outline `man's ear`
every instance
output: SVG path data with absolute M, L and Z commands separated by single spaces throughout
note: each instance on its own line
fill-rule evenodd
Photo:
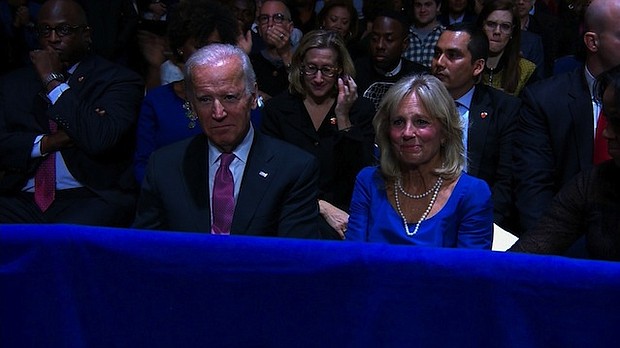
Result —
M 598 34 L 597 34 L 593 32 L 586 32 L 583 38 L 585 45 L 589 51 L 593 52 L 597 52 L 598 50 Z
M 89 50 L 91 49 L 92 45 L 92 29 L 90 26 L 86 26 L 83 28 L 82 35 L 84 42 L 86 42 Z
M 480 75 L 481 75 L 484 70 L 486 62 L 485 63 L 485 59 L 480 58 L 473 63 L 474 68 L 473 72 L 473 76 L 476 77 Z

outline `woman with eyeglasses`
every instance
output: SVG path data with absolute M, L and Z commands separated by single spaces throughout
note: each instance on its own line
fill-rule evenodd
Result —
M 343 239 L 347 228 L 348 218 L 348 206 L 350 202 L 355 177 L 360 169 L 373 163 L 373 150 L 374 134 L 372 126 L 374 107 L 370 101 L 364 98 L 358 98 L 357 87 L 354 80 L 355 70 L 343 40 L 337 32 L 323 30 L 316 30 L 305 34 L 292 59 L 288 91 L 268 100 L 265 106 L 261 125 L 263 133 L 292 143 L 315 155 L 320 161 L 321 169 L 319 206 L 321 215 L 321 233 L 323 239 Z
M 520 51 L 520 42 L 521 38 L 520 19 L 516 5 L 513 0 L 498 0 L 496 1 L 487 1 L 479 14 L 477 24 L 487 36 L 489 41 L 489 55 L 482 77 L 482 83 L 492 86 L 513 95 L 518 96 L 525 85 L 537 80 L 536 64 L 522 57 Z

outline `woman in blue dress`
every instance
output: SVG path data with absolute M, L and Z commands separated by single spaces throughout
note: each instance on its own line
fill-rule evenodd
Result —
M 465 161 L 462 129 L 459 116 L 452 98 L 440 81 L 429 75 L 413 75 L 404 78 L 391 87 L 383 99 L 373 122 L 381 155 L 380 166 L 364 168 L 357 176 L 350 208 L 350 214 L 346 236 L 347 240 L 428 246 L 491 249 L 493 225 L 493 210 L 490 190 L 484 181 L 470 176 L 462 171 Z

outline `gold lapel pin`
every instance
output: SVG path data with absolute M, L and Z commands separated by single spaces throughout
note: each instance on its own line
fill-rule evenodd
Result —
M 77 81 L 81 83 L 84 79 L 84 76 L 79 76 L 81 77 L 78 77 Z

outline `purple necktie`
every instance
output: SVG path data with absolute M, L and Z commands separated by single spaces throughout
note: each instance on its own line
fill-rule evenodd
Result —
M 55 159 L 55 152 L 50 152 L 40 164 L 35 173 L 35 189 L 34 198 L 35 202 L 42 212 L 46 211 L 52 203 L 55 198 L 56 172 Z M 50 120 L 49 123 L 51 134 L 56 133 L 57 129 L 57 125 L 54 121 Z
M 230 234 L 231 225 L 234 212 L 234 181 L 232 173 L 229 166 L 235 157 L 233 153 L 223 153 L 220 157 L 220 165 L 215 175 L 212 200 L 213 219 L 212 230 L 212 234 Z

